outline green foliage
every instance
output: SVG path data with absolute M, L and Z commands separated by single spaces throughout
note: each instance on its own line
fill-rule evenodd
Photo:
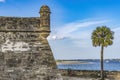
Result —
M 105 26 L 101 26 L 103 27 L 97 27 L 96 30 L 94 30 L 91 37 L 93 45 L 93 46 L 97 47 L 95 46 L 100 46 L 107 47 L 108 45 L 112 45 L 113 43 L 114 36 L 113 38 L 114 32 L 110 30 L 111 29 Z

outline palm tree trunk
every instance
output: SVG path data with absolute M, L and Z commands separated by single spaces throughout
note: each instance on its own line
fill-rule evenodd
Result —
M 101 46 L 101 80 L 104 80 L 104 69 L 103 56 L 103 52 L 104 48 L 105 47 Z

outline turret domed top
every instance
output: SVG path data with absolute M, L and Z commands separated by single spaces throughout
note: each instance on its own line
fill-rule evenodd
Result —
M 40 9 L 40 14 L 42 12 L 46 12 L 50 13 L 50 9 L 47 5 L 43 5 Z

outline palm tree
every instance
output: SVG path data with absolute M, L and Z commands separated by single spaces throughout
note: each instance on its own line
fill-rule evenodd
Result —
M 114 44 L 113 43 L 114 36 L 113 38 L 113 36 L 114 32 L 110 30 L 111 29 L 105 26 L 100 26 L 102 27 L 97 27 L 96 30 L 95 29 L 92 33 L 91 39 L 92 39 L 93 46 L 97 47 L 95 46 L 101 46 L 101 80 L 104 80 L 104 69 L 103 66 L 104 68 L 103 59 L 103 55 L 104 47 L 108 47 L 106 46 Z

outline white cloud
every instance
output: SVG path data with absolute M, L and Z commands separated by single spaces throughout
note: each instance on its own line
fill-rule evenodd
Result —
M 0 0 L 0 2 L 5 2 L 5 0 Z
M 71 34 L 82 28 L 87 28 L 91 26 L 100 24 L 108 22 L 108 20 L 94 20 L 92 21 L 85 21 L 81 22 L 79 21 L 73 22 L 66 24 L 61 27 L 59 27 L 56 31 L 56 33 L 52 34 L 47 38 L 50 39 L 54 39 L 52 40 L 60 39 L 64 39 L 65 38 L 75 36 Z
M 113 28 L 112 31 L 114 31 L 114 41 L 113 41 L 116 47 L 120 42 L 120 37 L 119 39 L 120 35 L 119 33 L 120 31 L 120 27 L 116 27 L 118 28 Z
M 116 31 L 114 32 L 119 31 L 120 31 L 120 27 L 116 27 L 118 28 L 114 28 L 113 31 Z
M 87 58 L 89 55 L 89 58 L 97 58 L 99 59 L 100 54 L 99 50 L 100 52 L 100 47 L 96 47 L 98 48 L 92 46 L 91 34 L 94 29 L 96 29 L 97 26 L 101 26 L 105 25 L 109 27 L 110 27 L 111 30 L 115 32 L 114 36 L 113 45 L 109 46 L 110 47 L 105 48 L 105 57 L 106 59 L 111 58 L 118 58 L 120 54 L 119 55 L 120 49 L 118 44 L 120 43 L 120 37 L 119 39 L 120 35 L 119 33 L 120 31 L 120 27 L 119 27 L 120 25 L 116 25 L 116 26 L 110 21 L 112 20 L 86 20 L 88 21 L 79 22 L 75 22 L 69 23 L 58 28 L 56 30 L 49 38 L 49 39 L 53 39 L 57 41 L 50 40 L 52 44 L 51 44 L 53 48 L 53 52 L 57 54 L 58 55 L 62 55 L 65 57 L 63 58 L 68 58 L 69 53 L 70 54 L 69 58 L 74 58 L 74 57 L 75 55 L 79 55 L 81 56 L 76 56 L 75 58 Z M 69 39 L 61 40 L 57 40 L 55 39 L 60 39 L 67 38 L 69 37 Z M 88 55 L 87 57 L 85 56 Z

